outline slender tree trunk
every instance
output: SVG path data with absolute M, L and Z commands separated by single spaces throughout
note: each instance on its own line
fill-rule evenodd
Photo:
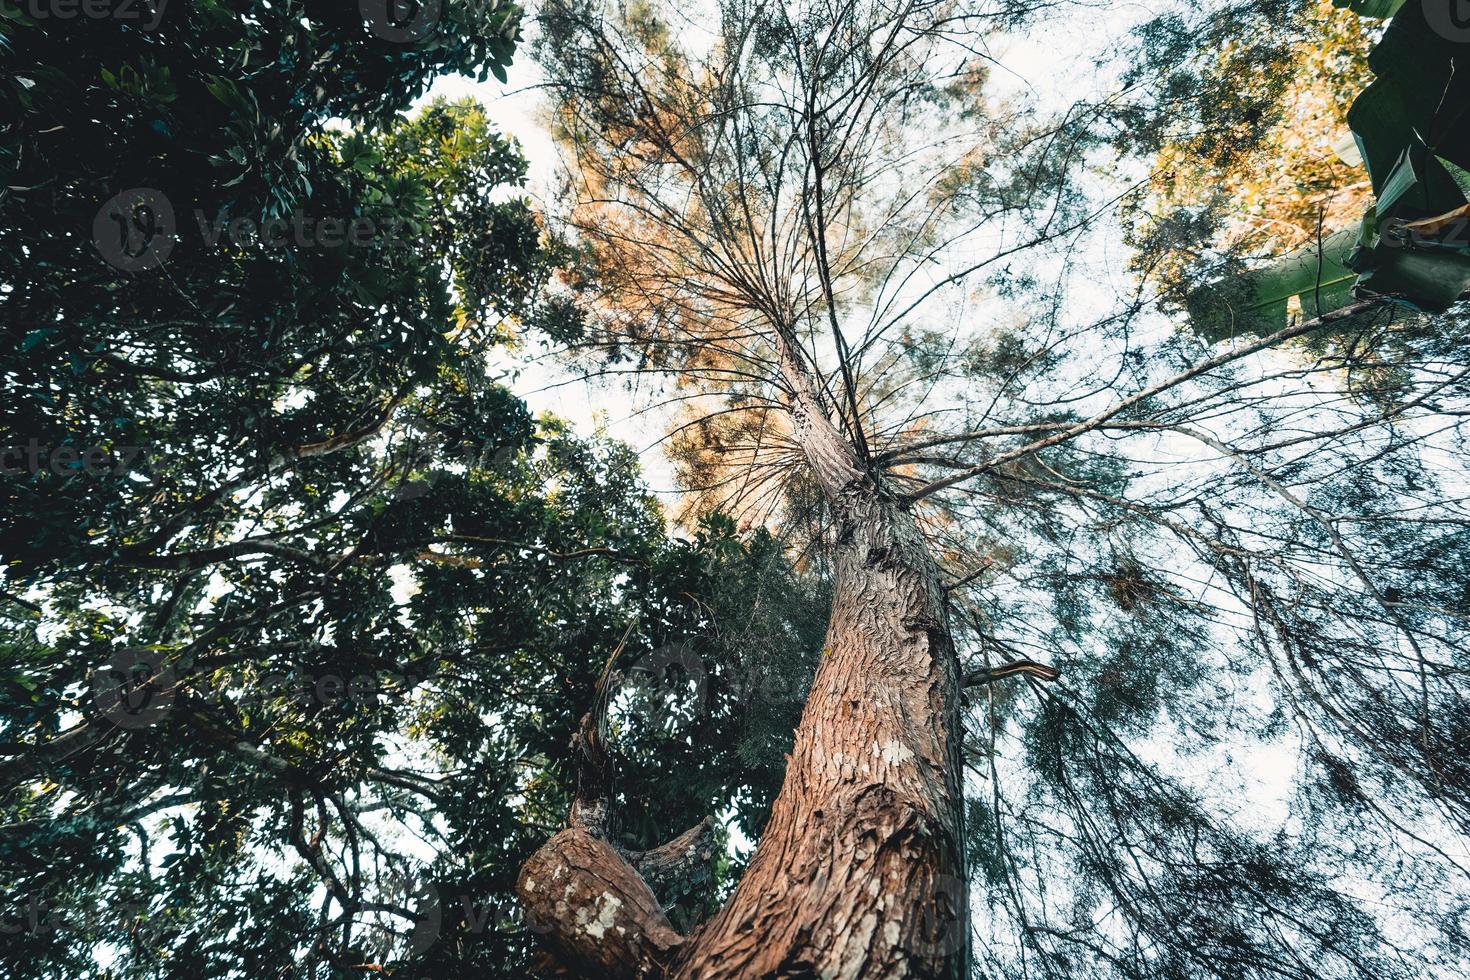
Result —
M 648 920 L 645 900 L 617 899 L 619 909 L 635 909 L 617 942 L 635 939 L 636 952 L 622 976 L 665 976 L 686 980 L 941 978 L 957 980 L 967 974 L 969 929 L 963 835 L 958 672 L 935 568 L 907 508 L 871 478 L 818 405 L 809 377 L 782 343 L 783 368 L 794 395 L 790 408 L 799 441 L 837 519 L 836 591 L 826 644 L 796 736 L 783 786 L 749 868 L 723 910 L 675 947 L 669 945 L 661 920 L 643 922 L 660 954 L 652 956 L 634 918 Z M 588 915 L 585 896 L 546 926 L 553 939 Z M 626 875 L 605 868 L 588 881 L 623 882 Z M 551 875 L 542 861 L 536 876 Z

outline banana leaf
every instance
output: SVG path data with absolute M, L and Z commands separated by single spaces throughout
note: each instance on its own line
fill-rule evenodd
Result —
M 1299 302 L 1302 316 L 1310 318 L 1352 303 L 1352 290 L 1359 274 L 1348 264 L 1359 243 L 1359 231 L 1350 228 L 1323 238 L 1320 251 L 1316 243 L 1291 253 L 1267 267 L 1197 290 L 1186 301 L 1195 331 L 1210 340 L 1226 339 L 1243 334 L 1263 335 L 1286 327 L 1293 297 Z
M 1368 58 L 1376 79 L 1357 97 L 1347 116 L 1372 181 L 1380 216 L 1412 220 L 1446 212 L 1463 203 L 1464 197 L 1454 177 L 1441 161 L 1470 170 L 1470 28 L 1457 33 L 1440 24 L 1438 29 L 1427 20 L 1428 4 L 1414 3 L 1401 8 Z M 1417 181 L 1408 189 L 1396 186 L 1402 178 L 1406 155 Z M 1434 0 L 1448 11 L 1450 0 Z M 1383 200 L 1392 191 L 1392 202 Z
M 1377 199 L 1358 230 L 1336 232 L 1323 241 L 1285 256 L 1269 266 L 1194 291 L 1187 303 L 1195 331 L 1213 340 L 1245 333 L 1260 335 L 1285 327 L 1294 297 L 1307 319 L 1346 305 L 1356 296 L 1381 296 L 1426 313 L 1446 310 L 1470 289 L 1470 238 L 1465 221 L 1427 235 L 1417 231 L 1441 226 L 1470 200 L 1470 25 L 1454 21 L 1452 0 L 1406 3 L 1401 0 L 1334 0 L 1335 5 L 1372 17 L 1393 17 L 1368 59 L 1375 79 L 1356 99 L 1347 117 Z M 1393 234 L 1394 227 L 1417 232 L 1412 235 Z

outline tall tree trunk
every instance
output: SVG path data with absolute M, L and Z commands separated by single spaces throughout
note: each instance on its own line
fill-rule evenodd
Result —
M 932 560 L 907 508 L 871 477 L 823 411 L 792 344 L 781 343 L 784 373 L 794 395 L 789 406 L 798 439 L 837 520 L 836 590 L 826 645 L 795 739 L 784 782 L 749 869 L 722 911 L 676 947 L 669 947 L 660 921 L 652 923 L 661 952 L 654 963 L 631 918 L 615 941 L 637 940 L 627 976 L 667 976 L 683 980 L 942 978 L 956 980 L 966 975 L 969 936 L 960 758 L 959 679 L 940 586 Z M 542 924 L 554 937 L 577 926 L 577 907 L 567 906 L 568 920 Z M 622 868 L 597 877 L 622 882 Z

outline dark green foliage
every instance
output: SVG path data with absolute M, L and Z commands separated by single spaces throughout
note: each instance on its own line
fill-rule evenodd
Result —
M 667 725 L 630 715 L 619 727 L 618 811 L 627 844 L 646 848 L 727 807 L 754 834 L 773 792 L 809 661 L 788 656 L 792 687 L 752 692 L 778 651 L 817 651 L 823 621 L 820 587 L 798 583 L 772 539 L 743 543 L 720 521 L 688 541 L 672 539 L 626 448 L 574 438 L 555 419 L 536 419 L 495 377 L 501 346 L 529 326 L 562 340 L 578 330 L 579 312 L 547 284 L 563 257 L 517 192 L 526 163 L 474 105 L 434 102 L 411 117 L 400 114 L 438 72 L 503 72 L 520 13 L 508 4 L 448 3 L 435 34 L 413 45 L 376 38 L 351 5 L 174 2 L 153 32 L 119 20 L 32 18 L 5 10 L 0 285 L 7 344 L 0 358 L 7 471 L 0 482 L 4 651 L 0 680 L 0 902 L 6 975 L 152 977 L 523 976 L 533 938 L 515 916 L 510 889 L 521 861 L 564 821 L 572 787 L 568 742 L 609 653 L 626 633 L 625 675 L 662 650 L 684 646 L 710 684 L 698 703 L 676 688 L 648 692 Z M 371 221 L 366 241 L 288 240 L 277 248 L 248 232 L 209 242 L 195 212 L 213 229 L 221 219 Z M 103 206 L 118 193 L 146 186 L 175 209 L 177 239 L 152 238 L 136 267 L 110 265 L 144 216 L 125 208 L 118 226 Z M 703 893 L 669 897 L 693 916 L 728 882 L 721 875 Z
M 1446 4 L 1408 3 L 1396 14 L 1368 60 L 1376 79 L 1354 102 L 1348 120 L 1362 150 L 1377 200 L 1374 209 L 1365 217 L 1361 250 L 1354 256 L 1353 267 L 1364 274 L 1357 282 L 1361 293 L 1398 297 L 1416 308 L 1434 311 L 1447 310 L 1470 286 L 1470 220 L 1455 222 L 1443 231 L 1420 233 L 1406 231 L 1402 225 L 1464 209 L 1470 196 L 1459 177 L 1470 164 L 1470 128 L 1462 108 L 1470 99 L 1470 35 Z

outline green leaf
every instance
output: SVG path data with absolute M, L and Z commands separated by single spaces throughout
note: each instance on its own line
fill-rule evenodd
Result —
M 1458 252 L 1435 250 L 1401 250 L 1379 249 L 1376 254 L 1377 262 L 1359 279 L 1359 286 L 1364 292 L 1384 296 L 1423 312 L 1441 312 L 1452 306 L 1470 287 L 1470 255 Z
M 258 114 L 251 97 L 234 81 L 220 76 L 207 75 L 205 84 L 207 89 L 216 99 L 236 113 L 243 120 L 253 120 Z
M 1379 214 L 1389 214 L 1401 199 L 1420 183 L 1411 158 L 1410 151 L 1407 147 L 1403 152 L 1379 191 L 1376 209 Z
M 1231 281 L 1213 284 L 1191 294 L 1187 302 L 1194 329 L 1207 339 L 1218 340 L 1242 334 L 1266 334 L 1286 327 L 1293 296 L 1300 301 L 1302 317 L 1312 318 L 1350 304 L 1357 274 L 1347 263 L 1358 243 L 1359 229 L 1345 229 L 1324 238 L 1320 252 L 1315 243 L 1287 255 L 1263 269 L 1249 272 Z
M 1467 201 L 1470 202 L 1470 172 L 1441 156 L 1434 157 L 1447 171 L 1465 196 Z
M 1362 152 L 1378 200 L 1365 217 L 1362 238 L 1350 264 L 1360 272 L 1359 291 L 1384 296 L 1424 311 L 1445 310 L 1470 287 L 1470 258 L 1448 243 L 1432 248 L 1405 247 L 1378 234 L 1379 219 L 1396 219 L 1410 222 L 1442 216 L 1463 207 L 1470 198 L 1470 173 L 1454 160 L 1470 161 L 1470 126 L 1465 125 L 1462 112 L 1470 93 L 1466 77 L 1470 48 L 1431 23 L 1427 6 L 1392 4 L 1394 18 L 1368 58 L 1376 79 L 1356 99 L 1347 118 Z M 1347 5 L 1362 13 L 1387 9 L 1388 4 L 1355 2 Z

